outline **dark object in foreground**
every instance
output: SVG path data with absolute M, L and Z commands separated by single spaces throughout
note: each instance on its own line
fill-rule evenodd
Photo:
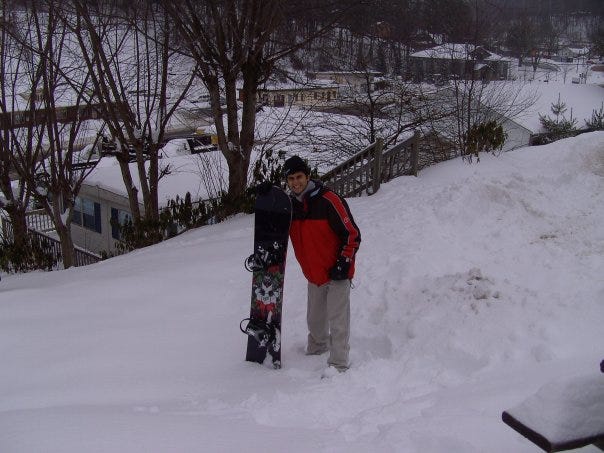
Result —
M 544 386 L 536 393 L 515 407 L 507 410 L 502 413 L 503 422 L 547 452 L 554 452 L 584 447 L 592 444 L 598 448 L 604 451 L 604 377 L 597 374 L 584 376 L 576 376 L 562 380 L 555 381 Z
M 598 435 L 585 438 L 570 439 L 566 441 L 560 442 L 552 441 L 533 429 L 519 421 L 507 412 L 505 410 L 502 414 L 502 420 L 509 426 L 547 452 L 555 452 L 580 448 L 589 445 L 594 445 L 604 452 L 604 432 Z

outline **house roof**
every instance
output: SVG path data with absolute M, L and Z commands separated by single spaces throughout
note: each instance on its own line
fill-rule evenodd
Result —
M 306 91 L 319 89 L 336 88 L 340 85 L 330 80 L 314 80 L 310 83 L 300 83 L 292 82 L 288 83 L 274 84 L 266 85 L 258 89 L 258 91 Z
M 512 61 L 512 59 L 505 57 L 489 51 L 480 46 L 475 46 L 471 44 L 453 43 L 446 43 L 441 45 L 419 51 L 411 54 L 411 57 L 419 58 L 438 59 L 452 59 L 461 60 L 472 59 L 470 55 L 474 52 L 479 50 L 484 52 L 486 56 L 484 59 L 488 61 Z
M 588 47 L 581 47 L 565 46 L 560 49 L 560 51 L 565 50 L 566 50 L 573 53 L 577 55 L 586 55 L 590 52 Z
M 159 181 L 159 206 L 165 206 L 169 200 L 174 199 L 178 194 L 181 198 L 189 191 L 193 200 L 206 199 L 217 196 L 219 191 L 228 187 L 218 187 L 222 182 L 228 184 L 228 171 L 226 162 L 219 151 L 196 154 L 190 154 L 184 150 L 182 139 L 170 142 L 161 150 L 160 169 L 169 166 L 170 172 Z M 107 156 L 102 158 L 97 166 L 86 179 L 85 184 L 89 186 L 97 186 L 101 188 L 120 195 L 127 196 L 119 164 L 115 157 Z M 129 164 L 135 187 L 140 191 L 140 184 L 136 163 Z M 210 181 L 208 176 L 211 169 L 215 170 L 214 177 L 217 181 Z M 138 200 L 142 202 L 140 195 Z
M 372 71 L 368 70 L 370 71 L 324 71 L 314 72 L 315 76 L 324 75 L 322 76 L 337 75 L 359 75 L 363 76 L 367 74 L 374 75 L 382 75 L 383 73 L 379 71 Z

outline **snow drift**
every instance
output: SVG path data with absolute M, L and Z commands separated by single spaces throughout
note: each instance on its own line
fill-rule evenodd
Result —
M 454 160 L 426 169 L 417 177 L 401 177 L 383 186 L 374 196 L 348 200 L 363 235 L 352 297 L 351 370 L 324 381 L 319 378 L 326 357 L 305 357 L 305 282 L 292 253 L 288 257 L 283 318 L 283 369 L 278 371 L 244 361 L 245 338 L 238 330 L 239 321 L 248 315 L 251 278 L 242 265 L 252 246 L 253 216 L 238 216 L 224 223 L 198 229 L 158 245 L 87 267 L 47 273 L 3 276 L 0 286 L 0 452 L 259 452 L 268 450 L 350 452 L 533 452 L 534 446 L 500 422 L 501 411 L 518 404 L 553 378 L 596 372 L 604 353 L 604 132 L 595 132 L 540 147 L 525 148 L 496 157 L 485 155 L 477 165 Z

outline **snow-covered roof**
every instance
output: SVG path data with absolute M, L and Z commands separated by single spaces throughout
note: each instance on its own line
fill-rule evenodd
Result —
M 577 55 L 586 55 L 588 54 L 590 49 L 587 47 L 581 47 L 565 46 L 560 49 L 560 51 L 565 50 L 567 50 Z
M 441 45 L 419 51 L 411 54 L 411 57 L 437 59 L 453 59 L 460 60 L 471 59 L 470 54 L 477 50 L 482 50 L 488 55 L 483 59 L 490 61 L 512 61 L 512 59 L 494 53 L 487 50 L 482 47 L 471 44 L 447 43 Z
M 183 140 L 174 140 L 166 145 L 161 153 L 160 168 L 170 167 L 169 174 L 161 178 L 159 184 L 159 206 L 164 206 L 170 199 L 174 199 L 178 194 L 181 198 L 189 191 L 193 200 L 206 199 L 217 196 L 219 191 L 228 188 L 228 172 L 226 163 L 220 151 L 196 154 L 191 154 L 185 149 Z M 109 156 L 102 158 L 97 166 L 86 179 L 86 185 L 99 187 L 120 195 L 127 196 L 119 164 L 116 158 Z M 140 193 L 140 184 L 136 163 L 130 163 L 130 170 L 133 176 L 133 183 Z
M 317 76 L 340 75 L 357 75 L 364 76 L 368 74 L 373 75 L 379 75 L 383 74 L 382 72 L 378 71 L 373 71 L 370 70 L 366 71 L 320 71 L 313 73 Z
M 298 91 L 319 89 L 332 88 L 336 88 L 340 86 L 331 80 L 321 79 L 316 79 L 311 82 L 307 83 L 302 83 L 292 82 L 282 83 L 268 84 L 259 88 L 259 91 Z

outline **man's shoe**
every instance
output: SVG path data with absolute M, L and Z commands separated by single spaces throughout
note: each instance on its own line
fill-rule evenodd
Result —
M 305 351 L 305 355 L 311 356 L 314 355 L 321 355 L 327 352 L 329 351 L 327 349 L 323 349 L 315 351 L 309 351 L 307 348 Z
M 310 349 L 308 345 L 305 350 L 305 354 L 308 355 L 321 355 L 327 352 L 328 352 L 328 348 L 325 346 L 326 347 L 321 347 L 317 349 Z
M 345 367 L 337 367 L 333 365 L 329 365 L 328 367 L 323 370 L 321 375 L 321 379 L 331 378 L 341 373 L 343 373 L 349 368 Z

